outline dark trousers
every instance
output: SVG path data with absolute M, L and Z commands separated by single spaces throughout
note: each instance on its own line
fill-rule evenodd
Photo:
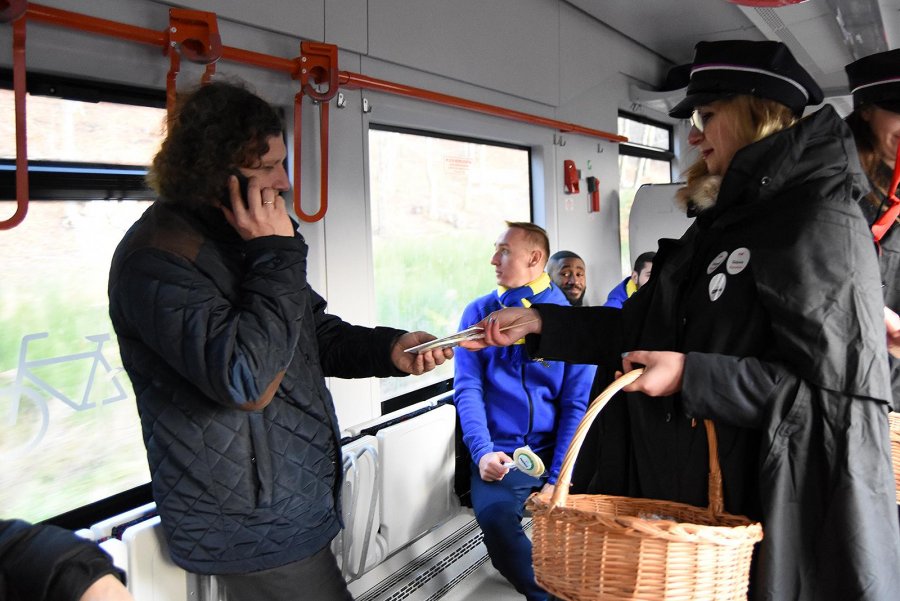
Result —
M 225 586 L 228 601 L 353 601 L 333 555 L 328 546 L 311 557 L 279 567 L 251 573 L 218 575 L 217 580 Z
M 510 470 L 501 481 L 486 482 L 480 478 L 478 467 L 471 462 L 471 499 L 476 518 L 484 534 L 484 540 L 493 566 L 529 601 L 548 601 L 549 594 L 539 587 L 535 581 L 532 563 L 532 546 L 521 525 L 525 501 L 531 492 L 543 486 L 543 481 L 516 470 Z

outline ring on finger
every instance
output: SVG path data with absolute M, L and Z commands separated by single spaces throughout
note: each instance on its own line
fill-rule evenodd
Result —
M 274 200 L 263 200 L 262 204 L 265 205 L 269 205 L 274 204 Z

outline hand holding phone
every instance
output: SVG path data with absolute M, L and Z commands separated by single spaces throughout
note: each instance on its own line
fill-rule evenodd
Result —
M 229 175 L 233 175 L 237 178 L 241 197 L 245 207 L 248 207 L 248 185 L 249 181 L 247 177 L 243 175 L 240 171 L 235 170 Z M 225 192 L 220 200 L 222 204 L 230 209 L 232 207 L 229 180 L 226 180 Z

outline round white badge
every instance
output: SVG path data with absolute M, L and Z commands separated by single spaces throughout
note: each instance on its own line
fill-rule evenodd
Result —
M 729 254 L 725 251 L 722 251 L 711 261 L 706 270 L 707 274 L 710 274 L 718 268 L 726 258 Z
M 709 294 L 710 300 L 714 302 L 720 298 L 724 291 L 726 286 L 726 276 L 722 272 L 712 277 L 709 284 Z
M 726 266 L 726 270 L 729 274 L 734 275 L 739 273 L 745 269 L 749 263 L 750 259 L 750 250 L 744 247 L 742 247 L 733 251 L 729 256 Z

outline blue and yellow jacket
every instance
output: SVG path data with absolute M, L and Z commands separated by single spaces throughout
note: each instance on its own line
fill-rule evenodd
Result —
M 559 361 L 534 361 L 528 358 L 523 343 L 503 348 L 489 347 L 479 351 L 458 350 L 455 359 L 454 399 L 462 428 L 463 438 L 476 465 L 487 452 L 502 451 L 510 455 L 518 448 L 527 445 L 537 453 L 546 456 L 552 452 L 552 462 L 548 463 L 549 483 L 555 483 L 566 450 L 587 405 L 596 366 L 570 364 Z M 495 291 L 470 303 L 463 312 L 460 329 L 471 326 L 502 306 Z M 555 284 L 530 299 L 532 303 L 569 304 L 562 292 Z

